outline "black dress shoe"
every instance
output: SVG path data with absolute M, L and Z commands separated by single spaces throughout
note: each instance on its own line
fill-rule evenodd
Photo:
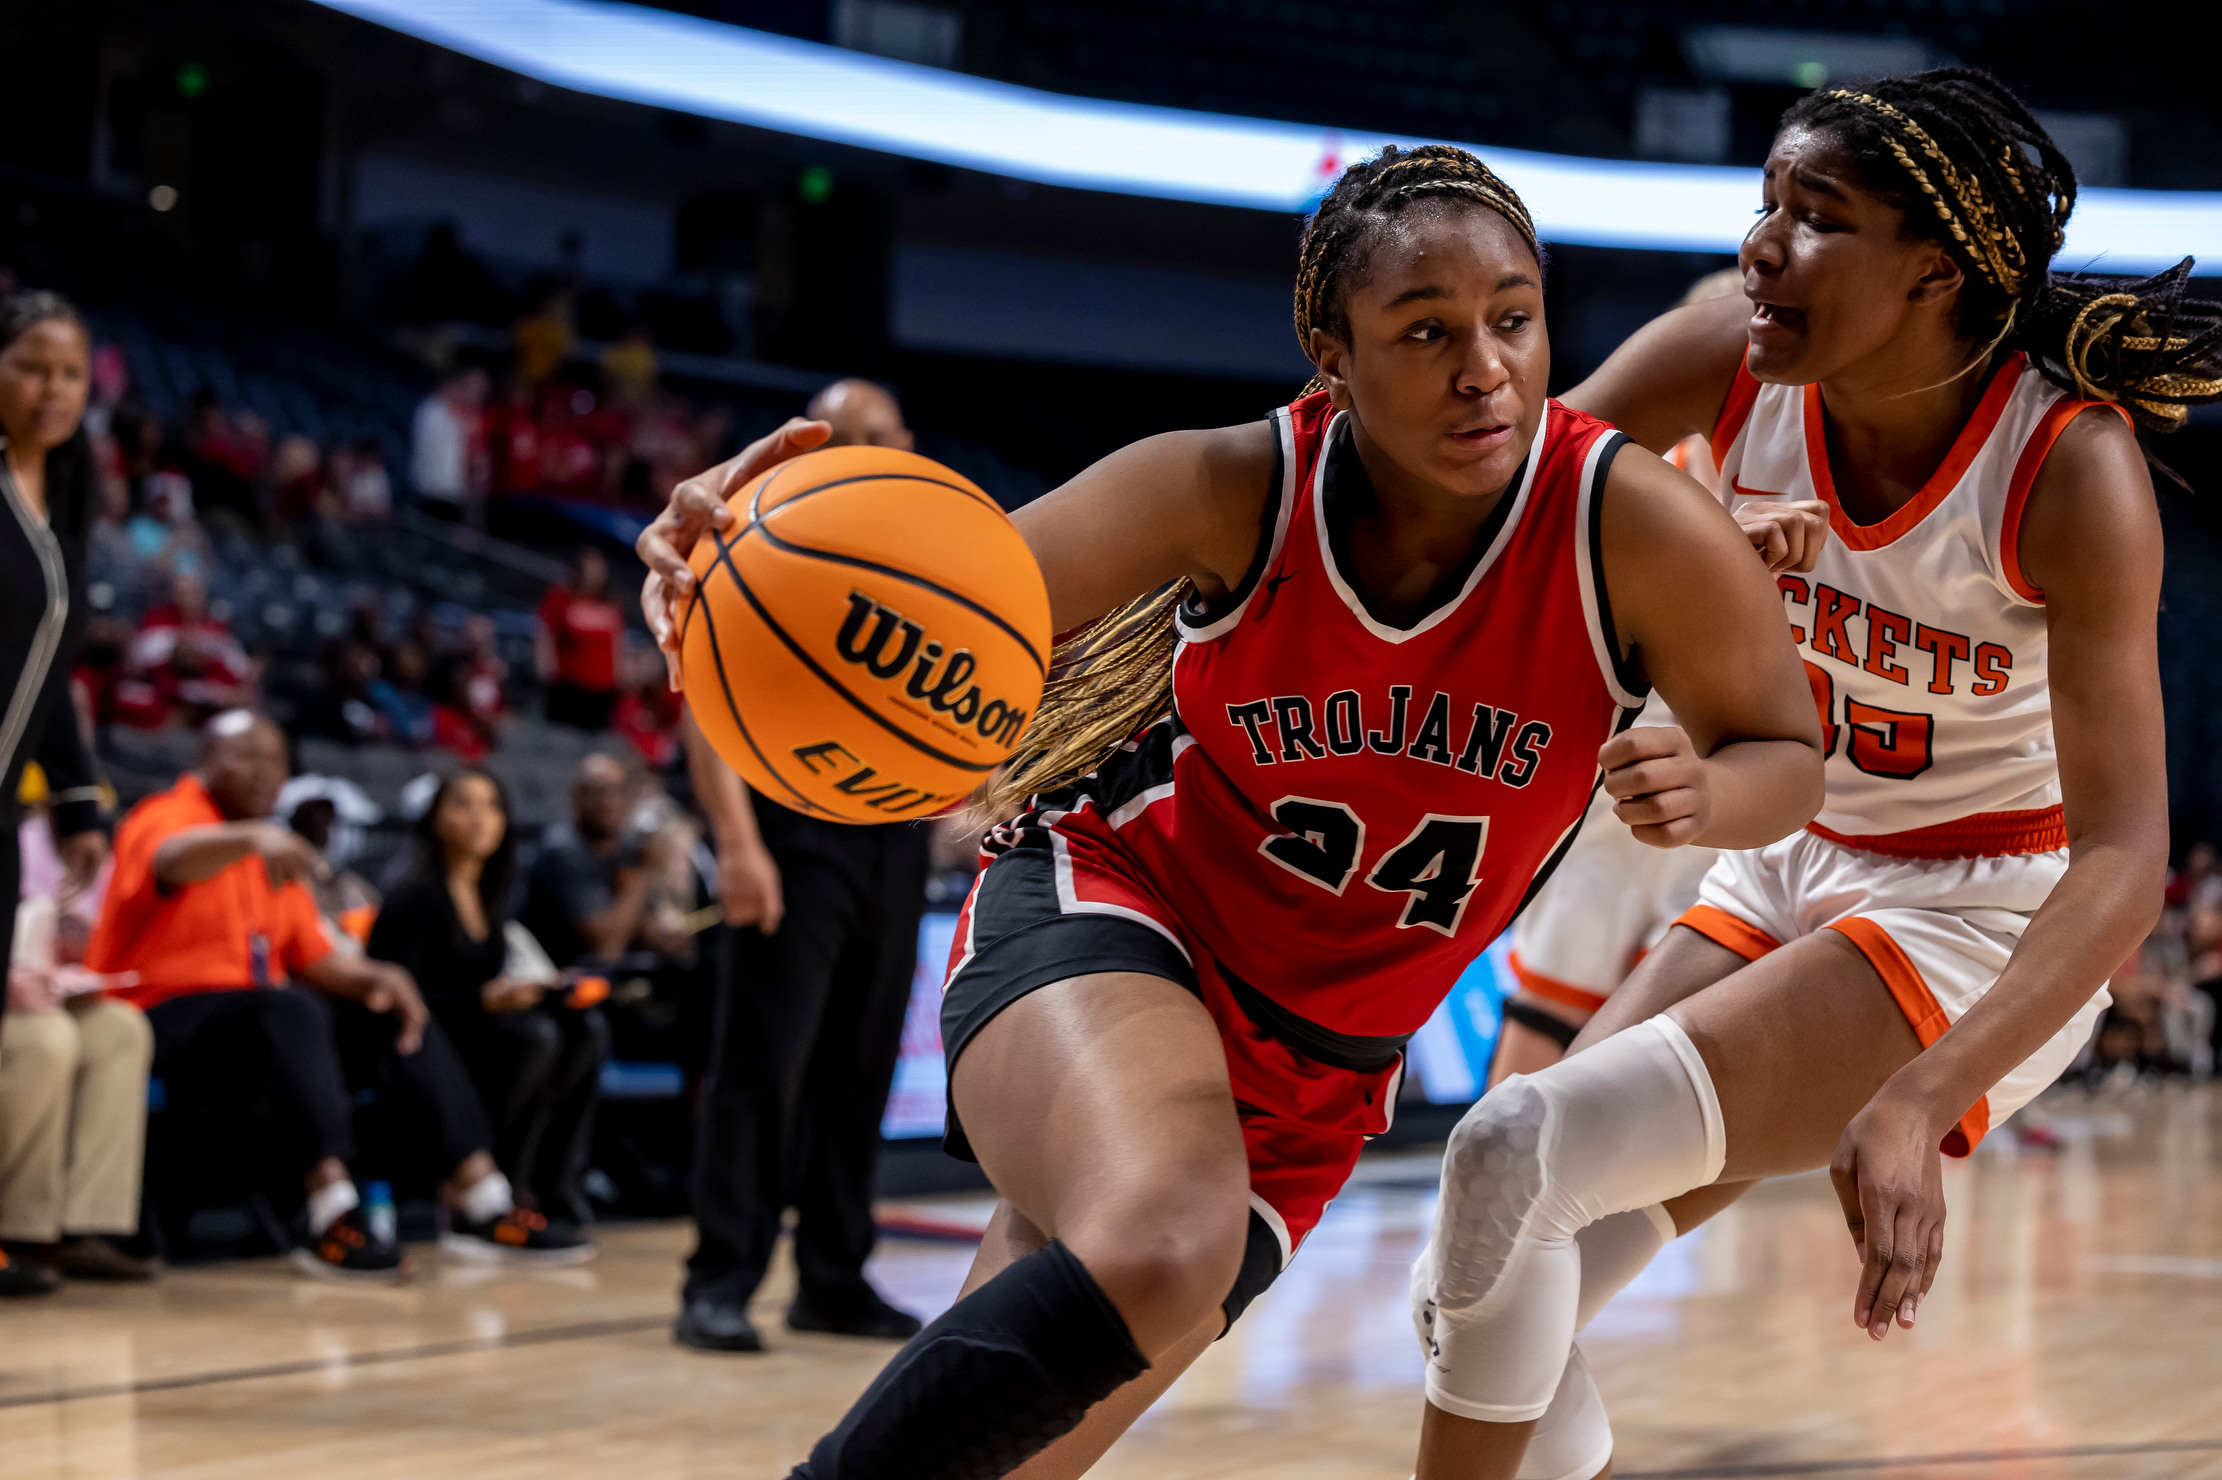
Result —
M 750 1353 L 763 1351 L 762 1339 L 747 1317 L 745 1305 L 703 1295 L 685 1302 L 673 1328 L 674 1339 L 679 1343 L 699 1350 Z
M 888 1303 L 867 1286 L 860 1291 L 837 1298 L 799 1294 L 786 1316 L 790 1330 L 904 1341 L 920 1332 L 921 1321 Z

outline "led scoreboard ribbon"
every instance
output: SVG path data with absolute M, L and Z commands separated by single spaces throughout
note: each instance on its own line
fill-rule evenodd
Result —
M 1344 164 L 1386 144 L 1424 141 L 1056 94 L 638 6 L 583 0 L 318 0 L 327 6 L 556 87 L 1045 184 L 1288 212 L 1308 210 Z M 1754 169 L 1585 158 L 1469 145 L 1520 192 L 1545 240 L 1578 245 L 1734 252 L 1760 198 L 1759 175 Z M 2158 271 L 2188 254 L 2222 264 L 2222 193 L 2089 188 L 2081 193 L 2059 268 L 2124 273 Z

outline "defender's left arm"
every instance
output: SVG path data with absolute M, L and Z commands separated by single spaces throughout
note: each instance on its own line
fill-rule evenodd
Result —
M 2046 598 L 2051 706 L 2071 860 L 2067 871 L 2037 912 L 1993 988 L 1939 1039 L 1891 1078 L 1846 1128 L 1830 1170 L 1865 1265 L 1854 1299 L 1854 1321 L 1880 1340 L 1893 1316 L 1904 1326 L 1933 1281 L 1942 1246 L 1943 1205 L 1938 1169 L 1938 1143 L 1974 1102 L 2063 1028 L 2150 931 L 2161 909 L 2168 842 L 2163 715 L 2156 654 L 2156 619 L 2164 550 L 2158 512 L 2142 452 L 2121 417 L 2104 409 L 2085 411 L 2062 433 L 2034 483 L 2019 531 L 2023 574 Z
M 2071 858 L 2069 869 L 2033 918 L 1998 982 L 1944 1037 L 1905 1068 L 1880 1092 L 1927 1108 L 1938 1139 L 1981 1095 L 2057 1033 L 2146 937 L 2161 911 L 2168 845 L 2163 707 L 2157 664 L 2156 622 L 2163 563 L 2163 535 L 2150 477 L 2134 435 L 2111 409 L 2084 411 L 2064 430 L 2033 485 L 2020 530 L 2022 573 L 2045 596 L 2052 715 Z

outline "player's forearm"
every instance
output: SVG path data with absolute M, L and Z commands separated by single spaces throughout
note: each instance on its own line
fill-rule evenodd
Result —
M 1940 1127 L 1948 1127 L 2007 1074 L 2052 1038 L 2141 944 L 2159 915 L 2165 883 L 2165 841 L 2111 840 L 2076 850 L 2071 866 L 2032 919 L 1995 986 L 1934 1045 L 1895 1075 L 1882 1091 L 1925 1106 Z
M 1823 761 L 1817 746 L 1801 738 L 1733 742 L 1719 747 L 1706 760 L 1710 809 L 1704 830 L 1691 840 L 1692 845 L 1743 850 L 1765 846 L 1797 830 L 1818 814 L 1824 795 Z

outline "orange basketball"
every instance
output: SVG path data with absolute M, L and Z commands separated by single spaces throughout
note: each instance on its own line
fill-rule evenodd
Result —
M 1051 639 L 1048 597 L 1040 571 L 1014 524 L 986 494 L 951 470 L 911 453 L 872 447 L 825 448 L 780 465 L 731 498 L 734 525 L 706 535 L 690 557 L 699 591 L 681 621 L 682 678 L 692 712 L 713 747 L 758 792 L 797 811 L 842 822 L 883 822 L 931 816 L 973 792 L 1008 755 L 1040 703 Z

